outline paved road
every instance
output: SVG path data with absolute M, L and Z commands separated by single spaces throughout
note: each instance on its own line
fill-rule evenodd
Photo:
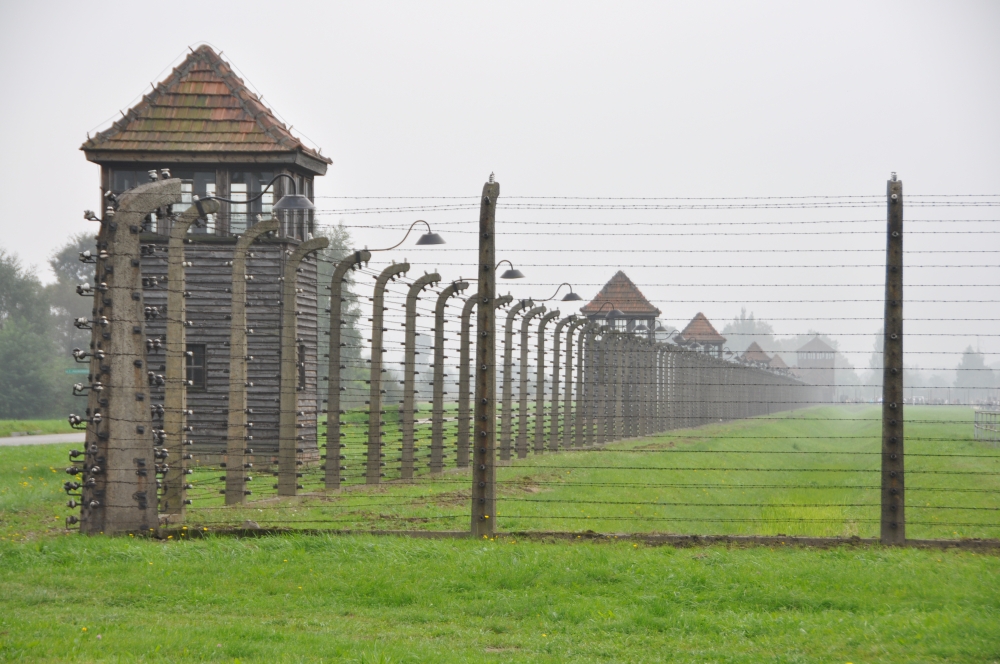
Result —
M 0 437 L 0 446 L 20 446 L 33 445 L 79 443 L 85 442 L 85 432 L 77 433 L 40 435 L 13 437 Z

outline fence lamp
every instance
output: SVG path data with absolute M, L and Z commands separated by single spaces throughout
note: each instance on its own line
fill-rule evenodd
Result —
M 427 227 L 427 232 L 420 236 L 415 245 L 438 245 L 447 243 L 439 234 L 432 232 L 429 223 L 423 220 L 418 220 L 413 222 L 400 242 L 390 247 L 382 249 L 368 249 L 368 251 L 376 252 L 387 251 L 397 248 L 404 243 L 415 226 L 422 223 Z
M 500 275 L 500 279 L 518 279 L 525 278 L 525 275 L 519 270 L 515 268 L 510 261 L 505 259 L 497 263 L 494 269 L 498 269 L 503 263 L 507 263 L 511 267 Z
M 569 292 L 563 296 L 562 301 L 579 301 L 583 299 L 578 294 L 574 292 L 572 286 L 568 283 L 564 282 L 558 286 L 556 290 L 551 297 L 544 300 L 535 300 L 538 302 L 544 302 L 554 300 L 562 286 L 566 286 L 569 288 Z
M 602 303 L 598 310 L 594 315 L 596 317 L 601 317 L 610 322 L 611 321 L 618 318 L 624 318 L 625 314 L 614 306 L 612 302 L 608 301 Z M 605 306 L 611 306 L 611 310 L 602 317 L 601 312 Z

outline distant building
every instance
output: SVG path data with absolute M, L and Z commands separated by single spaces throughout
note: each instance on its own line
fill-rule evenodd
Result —
M 796 374 L 805 382 L 818 386 L 820 402 L 831 403 L 835 402 L 836 383 L 835 362 L 836 350 L 821 340 L 817 336 L 808 342 L 796 351 Z
M 786 371 L 790 368 L 777 353 L 769 360 L 769 367 L 772 369 L 782 371 Z
M 653 339 L 656 318 L 662 312 L 650 303 L 623 271 L 619 270 L 601 290 L 593 300 L 580 309 L 580 313 L 592 320 L 602 320 L 611 310 L 616 309 L 624 314 L 609 321 L 617 331 L 638 332 Z
M 744 361 L 770 365 L 772 358 L 766 354 L 757 342 L 752 342 L 745 352 L 743 353 L 741 357 Z
M 720 335 L 704 314 L 699 311 L 679 335 L 678 340 L 687 345 L 705 347 L 707 352 L 718 357 L 722 357 L 726 338 Z

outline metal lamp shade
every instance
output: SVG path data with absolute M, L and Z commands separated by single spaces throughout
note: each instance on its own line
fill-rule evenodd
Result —
M 415 245 L 434 245 L 445 244 L 445 240 L 437 233 L 428 232 L 420 236 Z
M 618 308 L 614 308 L 608 312 L 605 317 L 609 320 L 613 319 L 622 318 L 626 316 L 622 311 L 617 309 Z
M 565 295 L 562 299 L 562 301 L 578 301 L 583 299 L 579 295 L 571 291 Z
M 513 268 L 508 270 L 501 274 L 501 279 L 520 279 L 526 276 L 519 270 Z
M 272 210 L 278 212 L 287 211 L 310 210 L 314 210 L 315 206 L 306 196 L 299 194 L 290 194 L 284 196 L 273 205 Z

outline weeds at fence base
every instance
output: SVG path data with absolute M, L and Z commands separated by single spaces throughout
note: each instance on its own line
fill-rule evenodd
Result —
M 640 533 L 615 533 L 544 531 L 498 532 L 494 537 L 503 540 L 523 540 L 537 542 L 576 541 L 592 543 L 625 541 L 639 543 L 648 546 L 671 546 L 677 548 L 709 547 L 722 545 L 733 548 L 770 547 L 791 547 L 828 549 L 840 547 L 878 547 L 883 545 L 878 538 L 846 537 L 760 536 L 726 535 L 683 535 Z M 295 535 L 369 535 L 379 537 L 400 537 L 422 539 L 470 539 L 474 537 L 467 531 L 350 530 L 270 528 L 239 528 L 179 530 L 163 528 L 149 535 L 157 539 L 198 539 L 211 537 L 257 538 L 261 537 Z M 1000 539 L 916 539 L 906 541 L 905 548 L 930 549 L 957 549 L 969 551 L 1000 553 Z

